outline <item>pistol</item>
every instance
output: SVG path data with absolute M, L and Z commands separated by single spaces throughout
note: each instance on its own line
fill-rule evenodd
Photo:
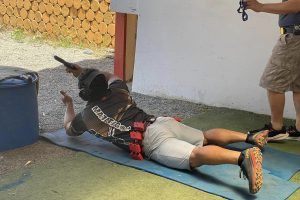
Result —
M 61 58 L 55 55 L 54 54 L 54 59 L 61 63 L 65 66 L 70 69 L 76 69 L 76 68 L 75 64 L 68 62 Z

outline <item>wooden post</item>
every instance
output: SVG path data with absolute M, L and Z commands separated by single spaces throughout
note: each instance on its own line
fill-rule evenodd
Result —
M 123 80 L 127 81 L 131 81 L 133 76 L 133 72 L 135 56 L 136 43 L 137 21 L 137 17 L 136 15 L 128 14 L 124 14 L 116 13 L 116 25 L 115 30 L 116 28 L 115 37 L 115 42 L 111 45 L 115 47 L 115 63 L 114 68 L 115 74 L 122 78 Z
M 136 43 L 137 23 L 137 15 L 129 14 L 127 14 L 126 36 L 126 45 L 125 64 L 125 69 L 124 67 L 125 75 L 125 81 L 131 81 L 133 77 L 133 73 L 135 57 Z
M 125 57 L 125 51 L 126 27 L 126 14 L 118 13 L 116 13 L 116 22 L 115 47 L 114 67 L 114 74 L 118 76 L 122 79 L 124 79 L 124 75 Z

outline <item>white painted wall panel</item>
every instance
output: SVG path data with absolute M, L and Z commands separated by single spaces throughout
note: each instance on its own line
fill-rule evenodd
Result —
M 123 13 L 134 14 L 138 14 L 138 6 L 139 0 L 111 0 L 110 6 L 110 10 L 116 12 Z
M 236 12 L 238 5 L 238 1 L 215 0 L 191 0 L 187 1 L 177 0 L 139 0 L 139 12 L 136 55 L 133 85 L 133 91 L 154 96 L 168 97 L 216 106 L 222 106 L 261 113 L 269 114 L 269 110 L 265 90 L 258 86 L 259 80 L 279 34 L 276 15 L 248 12 L 249 18 L 248 22 L 243 22 L 240 15 Z M 288 94 L 285 116 L 295 118 L 290 94 Z

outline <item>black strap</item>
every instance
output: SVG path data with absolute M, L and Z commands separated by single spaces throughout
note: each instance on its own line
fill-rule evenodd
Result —
M 237 11 L 238 13 L 242 13 L 242 19 L 243 21 L 247 21 L 248 19 L 248 15 L 245 10 L 246 10 L 247 4 L 244 0 L 240 0 L 239 5 L 240 5 Z
M 300 35 L 300 25 L 296 25 L 292 26 L 282 27 L 284 31 L 284 34 L 289 33 L 291 33 L 295 35 Z

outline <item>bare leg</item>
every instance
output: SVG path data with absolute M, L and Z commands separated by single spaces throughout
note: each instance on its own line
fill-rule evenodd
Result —
M 293 99 L 296 113 L 296 128 L 299 132 L 300 130 L 300 93 L 295 93 L 294 91 L 293 95 Z
M 246 140 L 247 135 L 242 133 L 225 129 L 218 128 L 212 129 L 204 132 L 204 139 L 205 137 L 204 145 L 208 145 L 200 148 L 196 147 L 193 151 L 190 158 L 191 167 L 195 167 L 203 165 L 207 165 L 228 164 L 237 164 L 239 156 L 240 156 L 240 152 L 226 149 L 221 147 L 209 144 L 223 145 L 235 142 L 242 142 Z
M 256 147 L 242 151 L 244 152 L 240 152 L 227 149 L 218 146 L 212 145 L 206 145 L 208 146 L 198 147 L 194 148 L 190 156 L 189 160 L 191 168 L 200 167 L 198 166 L 205 165 L 233 164 L 239 165 L 243 173 L 247 178 L 249 182 L 249 189 L 250 193 L 257 193 L 262 186 L 263 179 L 262 168 L 262 155 L 260 150 Z M 206 136 L 205 142 L 208 143 L 210 142 L 222 144 L 233 142 L 242 141 L 246 141 L 246 134 L 241 133 L 233 131 L 222 129 L 212 129 L 203 134 L 205 138 Z
M 225 129 L 218 128 L 216 129 L 211 129 L 207 131 L 204 132 L 205 141 L 204 145 L 211 144 L 219 145 L 223 145 L 232 143 L 237 142 L 245 142 L 247 137 L 247 135 L 240 132 L 233 131 Z
M 201 166 L 202 165 L 209 165 L 228 164 L 233 164 L 237 165 L 238 163 L 238 159 L 241 153 L 237 151 L 234 151 L 230 150 L 217 146 L 212 145 L 208 145 L 208 146 L 201 147 L 197 147 L 193 150 L 191 155 L 190 158 L 190 164 L 192 168 Z
M 285 94 L 283 93 L 279 93 L 268 90 L 268 98 L 271 111 L 271 121 L 273 129 L 278 130 L 282 129 L 283 123 L 283 114 L 285 102 Z

